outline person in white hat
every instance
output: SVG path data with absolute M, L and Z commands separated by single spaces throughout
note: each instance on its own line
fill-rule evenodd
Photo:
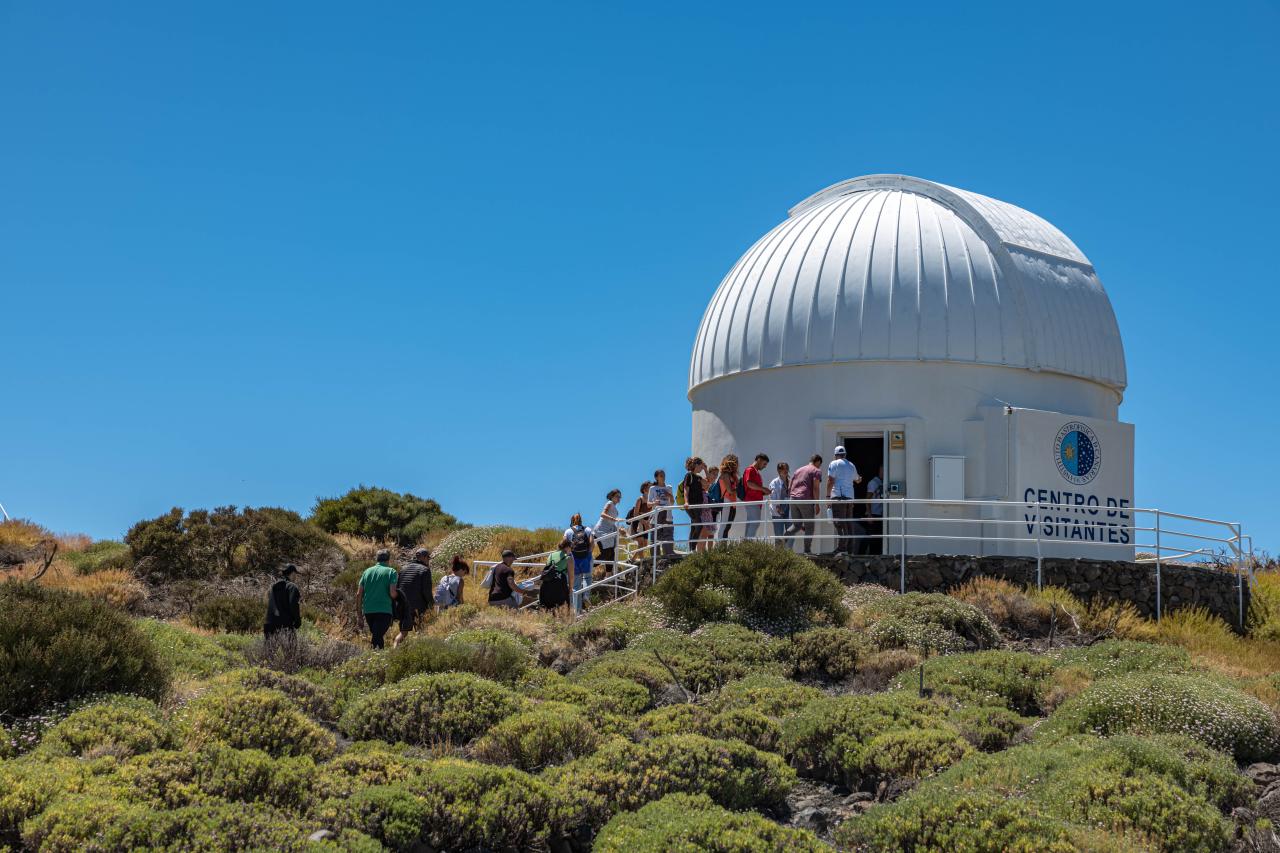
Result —
M 852 519 L 854 506 L 851 502 L 855 497 L 854 485 L 862 481 L 854 464 L 848 460 L 846 448 L 842 444 L 834 449 L 834 458 L 828 465 L 827 499 L 831 501 L 832 515 L 838 536 L 836 551 L 850 554 L 855 552 L 857 546 L 853 539 L 854 523 Z

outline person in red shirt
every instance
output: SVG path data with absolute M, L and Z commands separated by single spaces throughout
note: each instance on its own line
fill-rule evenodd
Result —
M 744 499 L 747 504 L 744 508 L 746 521 L 745 538 L 749 540 L 755 538 L 761 520 L 763 507 L 762 502 L 766 494 L 761 472 L 769 464 L 769 457 L 763 453 L 758 453 L 755 457 L 753 464 L 744 471 L 742 479 L 744 495 Z
M 817 515 L 820 492 L 822 456 L 814 453 L 809 463 L 796 471 L 791 480 L 790 499 L 801 502 L 791 504 L 791 516 L 794 522 L 787 530 L 787 536 L 798 535 L 805 554 L 811 554 L 810 545 L 815 525 L 813 520 Z

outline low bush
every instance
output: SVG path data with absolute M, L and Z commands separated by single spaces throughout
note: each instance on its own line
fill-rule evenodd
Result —
M 666 674 L 646 679 L 651 691 L 676 679 L 686 689 L 696 694 L 703 694 L 717 689 L 727 681 L 742 677 L 751 672 L 780 671 L 779 657 L 783 646 L 771 637 L 738 625 L 720 623 L 706 625 L 691 636 L 669 629 L 655 630 L 634 641 L 625 652 L 614 653 L 623 659 L 651 660 Z
M 1148 672 L 1097 681 L 1078 695 L 1062 703 L 1039 733 L 1050 738 L 1067 734 L 1088 733 L 1104 736 L 1119 734 L 1181 734 L 1233 755 L 1242 764 L 1275 759 L 1280 748 L 1280 726 L 1271 710 L 1258 699 L 1220 681 L 1206 677 Z
M 1197 665 L 1209 667 L 1229 677 L 1263 676 L 1280 671 L 1280 644 L 1237 635 L 1226 622 L 1202 608 L 1182 608 L 1164 615 L 1158 627 L 1159 641 L 1181 646 L 1188 651 Z
M 265 605 L 257 599 L 244 597 L 223 595 L 204 599 L 196 605 L 191 615 L 191 620 L 196 626 L 206 630 L 242 633 L 253 633 L 261 631 L 265 617 Z
M 887 598 L 897 595 L 897 591 L 876 583 L 862 583 L 852 585 L 846 588 L 842 598 L 842 603 L 851 615 L 855 615 L 863 608 Z
M 586 798 L 585 805 L 598 824 L 615 812 L 635 809 L 671 793 L 702 793 L 726 808 L 739 809 L 781 806 L 796 776 L 780 757 L 753 748 L 739 741 L 720 741 L 693 734 L 662 736 L 638 743 L 613 740 L 588 757 L 548 771 L 544 775 L 562 790 Z
M 1190 655 L 1180 647 L 1150 643 L 1121 640 L 1109 640 L 1088 646 L 1078 646 L 1065 648 L 1055 654 L 1059 667 L 1077 667 L 1083 669 L 1094 680 L 1141 672 L 1186 673 L 1192 670 Z
M 60 553 L 60 557 L 69 564 L 81 575 L 93 574 L 105 570 L 129 570 L 132 566 L 132 559 L 129 547 L 120 541 L 104 540 L 91 544 L 80 550 L 72 550 Z
M 1085 849 L 1131 849 L 1137 843 L 1167 850 L 1215 851 L 1226 849 L 1234 831 L 1223 813 L 1248 800 L 1250 782 L 1238 773 L 1228 757 L 1185 738 L 1119 736 L 1105 740 L 1079 736 L 1051 743 L 1032 743 L 989 755 L 975 754 L 928 781 L 894 805 L 875 808 L 841 828 L 837 836 L 844 844 L 911 844 L 932 838 L 950 841 L 965 849 L 1041 849 L 1028 842 L 1046 843 L 1056 836 L 1036 837 L 1047 831 L 1044 819 L 1069 834 Z M 1001 835 L 998 803 L 1017 803 L 1023 818 L 1036 820 L 1013 840 Z M 956 799 L 983 801 L 985 810 L 953 810 L 947 805 Z M 991 837 L 990 846 L 964 846 L 983 837 Z
M 0 762 L 0 846 L 18 850 L 21 827 L 27 819 L 41 812 L 57 797 L 63 794 L 82 790 L 90 778 L 90 763 L 76 759 L 29 755 L 18 759 Z
M 40 752 L 44 754 L 92 758 L 107 755 L 122 757 L 143 753 L 169 746 L 172 739 L 170 728 L 155 704 L 147 699 L 121 696 L 103 698 L 72 713 L 50 729 L 41 741 Z
M 766 716 L 780 718 L 799 710 L 814 701 L 823 698 L 824 694 L 818 689 L 796 683 L 780 676 L 764 674 L 758 674 L 726 683 L 712 700 L 711 707 L 719 711 L 742 709 L 753 709 Z
M 560 703 L 546 702 L 500 721 L 472 745 L 472 754 L 480 760 L 497 765 L 509 765 L 528 772 L 537 772 L 549 766 L 565 763 L 592 753 L 600 744 L 601 736 L 589 718 L 571 706 Z
M 681 703 L 651 710 L 638 719 L 636 725 L 636 733 L 638 738 L 648 738 L 687 733 L 708 734 L 709 724 L 714 714 L 704 706 L 685 703 Z
M 592 687 L 575 683 L 550 670 L 533 668 L 516 686 L 519 691 L 532 699 L 558 702 L 573 705 L 593 717 L 610 714 L 622 714 L 633 716 L 642 713 L 650 703 L 649 690 L 634 682 L 602 676 L 584 681 Z
M 632 682 L 644 688 L 653 699 L 673 685 L 672 673 L 651 653 L 629 648 L 621 651 L 606 653 L 583 664 L 569 674 L 570 681 L 597 692 L 604 692 L 604 679 L 621 679 Z
M 983 612 L 992 623 L 1018 637 L 1043 636 L 1048 632 L 1050 621 L 1050 609 L 1048 603 L 1032 598 L 1022 587 L 1002 579 L 986 577 L 977 577 L 956 588 L 949 591 L 949 595 L 956 599 L 974 606 Z
M 376 739 L 422 745 L 444 744 L 462 746 L 488 731 L 501 720 L 521 710 L 525 700 L 499 684 L 469 673 L 444 673 L 414 676 L 380 689 L 354 702 L 341 719 L 340 729 L 354 739 Z
M 785 653 L 788 675 L 793 678 L 808 679 L 829 682 L 841 681 L 853 675 L 856 670 L 859 656 L 867 652 L 866 641 L 856 632 L 841 628 L 824 627 L 792 635 Z
M 230 803 L 211 801 L 176 809 L 157 810 L 145 805 L 129 804 L 88 795 L 68 795 L 60 798 L 42 813 L 24 823 L 23 840 L 30 848 L 57 853 L 61 851 L 162 849 L 167 850 L 239 851 L 249 849 L 304 850 L 308 833 L 286 814 L 257 803 Z
M 618 814 L 607 823 L 594 840 L 593 849 L 599 853 L 666 853 L 673 850 L 706 851 L 713 853 L 822 853 L 831 849 L 807 831 L 784 827 L 757 814 L 727 811 L 704 795 L 670 794 L 633 812 Z
M 411 850 L 420 844 L 428 818 L 428 808 L 422 800 L 400 785 L 392 784 L 382 784 L 358 788 L 343 798 L 321 802 L 315 809 L 318 817 L 328 826 L 343 832 L 355 830 L 365 837 L 375 840 L 378 849 Z
M 951 655 L 926 661 L 924 677 L 925 686 L 936 695 L 949 698 L 961 704 L 998 705 L 1023 715 L 1040 715 L 1043 697 L 1054 671 L 1053 663 L 1042 656 L 1024 652 L 993 650 L 982 652 Z M 918 672 L 912 671 L 902 674 L 894 685 L 896 689 L 919 690 Z
M 0 760 L 5 760 L 14 757 L 17 753 L 17 743 L 15 739 L 4 725 L 0 723 Z
M 0 587 L 0 716 L 21 716 L 34 713 L 53 703 L 99 693 L 132 693 L 158 699 L 167 689 L 169 676 L 153 644 L 124 615 L 103 602 L 72 593 L 55 593 L 33 584 L 6 581 Z
M 636 604 L 619 604 L 591 612 L 565 630 L 565 638 L 575 647 L 593 654 L 623 649 L 634 639 L 649 631 L 662 627 L 659 611 L 646 601 Z
M 331 798 L 344 799 L 363 787 L 395 783 L 423 770 L 430 762 L 406 755 L 404 750 L 398 749 L 379 741 L 361 741 L 353 744 L 334 758 L 319 767 L 313 790 L 314 797 L 318 800 Z
M 880 648 L 928 649 L 933 652 L 949 653 L 958 651 L 992 649 L 1002 644 L 999 632 L 983 612 L 976 607 L 943 594 L 914 592 L 901 595 L 883 597 L 867 604 L 858 611 L 854 624 L 867 627 L 873 642 Z
M 331 691 L 304 678 L 262 668 L 237 669 L 218 678 L 219 683 L 236 685 L 246 689 L 266 688 L 279 691 L 289 697 L 308 715 L 317 720 L 330 721 L 335 718 L 335 699 Z
M 161 663 L 175 675 L 194 678 L 208 678 L 222 672 L 246 665 L 244 657 L 221 645 L 213 639 L 172 624 L 152 619 L 138 619 L 133 622 L 136 630 L 149 639 Z
M 1014 738 L 1031 721 L 1003 707 L 976 705 L 957 708 L 949 714 L 947 720 L 972 746 L 985 752 L 994 752 L 1008 748 Z
M 259 749 L 275 757 L 305 755 L 320 759 L 329 758 L 335 751 L 334 737 L 305 715 L 288 696 L 276 690 L 227 687 L 211 690 L 189 703 L 177 715 L 176 721 L 189 747 L 197 749 L 212 742 L 219 742 L 238 749 Z
M 450 641 L 471 645 L 482 645 L 511 650 L 515 652 L 527 655 L 534 649 L 534 642 L 531 638 L 515 633 L 492 627 L 468 627 L 451 632 L 446 639 Z
M 850 788 L 872 787 L 882 779 L 897 776 L 913 778 L 922 766 L 936 768 L 963 755 L 968 745 L 954 730 L 948 730 L 946 709 L 937 703 L 901 692 L 897 693 L 825 698 L 812 702 L 782 722 L 783 751 L 802 774 L 842 784 Z M 910 741 L 912 735 L 919 735 L 920 740 Z
M 429 637 L 412 638 L 388 653 L 383 677 L 386 683 L 393 683 L 414 675 L 449 672 L 468 672 L 495 680 L 513 682 L 532 662 L 528 649 L 517 640 L 495 632 L 488 637 L 493 642 L 471 642 L 453 639 L 445 640 Z
M 255 749 L 237 749 L 218 742 L 212 742 L 195 751 L 175 752 L 159 751 L 140 756 L 119 767 L 116 774 L 117 788 L 125 792 L 123 798 L 166 807 L 177 807 L 196 803 L 208 797 L 248 803 L 261 801 L 274 807 L 296 810 L 309 805 L 317 775 L 316 763 L 308 756 L 273 758 L 263 751 Z
M 716 713 L 703 706 L 684 703 L 667 706 L 645 713 L 635 724 L 635 734 L 640 739 L 692 733 L 723 740 L 739 740 L 763 751 L 776 751 L 781 738 L 781 728 L 775 720 L 752 708 L 738 708 Z
M 664 574 L 653 589 L 653 594 L 661 601 L 672 618 L 691 627 L 710 622 L 735 621 L 772 634 L 787 634 L 806 626 L 814 618 L 837 624 L 844 622 L 848 614 L 841 602 L 844 588 L 832 574 L 794 552 L 762 543 L 745 542 L 695 553 L 685 558 Z
M 878 806 L 841 824 L 836 831 L 836 842 L 843 848 L 858 850 L 970 851 L 974 853 L 1074 853 L 1082 849 L 1105 849 L 1082 843 L 1085 832 L 1061 819 L 1049 816 L 1022 800 L 987 792 L 930 790 L 889 804 Z

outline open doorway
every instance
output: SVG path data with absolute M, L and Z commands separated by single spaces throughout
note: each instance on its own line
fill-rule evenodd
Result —
M 841 440 L 847 451 L 847 457 L 855 466 L 862 480 L 855 488 L 855 496 L 860 499 L 869 497 L 867 487 L 883 468 L 886 448 L 886 441 L 884 432 L 868 434 L 843 436 Z M 861 521 L 869 534 L 874 537 L 866 541 L 861 553 L 882 554 L 883 548 L 881 518 L 871 514 L 870 504 L 859 504 L 855 509 L 855 517 Z

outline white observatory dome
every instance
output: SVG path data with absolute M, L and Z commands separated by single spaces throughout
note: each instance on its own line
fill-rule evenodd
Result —
M 948 362 L 1028 369 L 1088 380 L 1111 389 L 1119 400 L 1126 385 L 1124 351 L 1112 306 L 1089 260 L 1064 234 L 1036 215 L 1005 202 L 917 178 L 895 175 L 873 175 L 842 182 L 811 196 L 791 210 L 789 217 L 747 251 L 722 281 L 704 315 L 693 350 L 688 390 L 731 375 L 770 368 L 855 362 Z

